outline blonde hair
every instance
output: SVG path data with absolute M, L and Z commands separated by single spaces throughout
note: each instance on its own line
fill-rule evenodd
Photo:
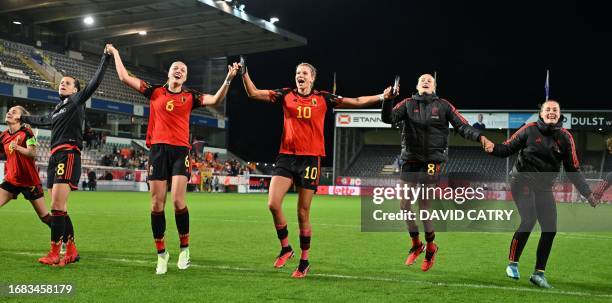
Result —
M 22 106 L 20 105 L 15 106 L 13 107 L 16 108 L 21 112 L 21 116 L 29 116 L 30 114 L 30 112 Z M 31 126 L 29 124 L 20 122 L 18 123 L 22 124 L 20 125 L 29 129 L 31 129 Z
M 310 69 L 313 76 L 313 79 L 316 79 L 317 71 L 317 70 L 312 64 L 303 62 L 296 66 L 296 70 L 299 66 L 305 66 L 309 68 Z
M 612 153 L 612 137 L 610 137 L 606 140 L 607 146 L 608 151 L 611 151 Z

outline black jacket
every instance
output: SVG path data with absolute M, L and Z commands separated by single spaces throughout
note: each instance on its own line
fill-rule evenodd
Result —
M 546 125 L 541 118 L 536 122 L 526 124 L 517 131 L 507 140 L 502 144 L 496 144 L 492 155 L 500 157 L 507 157 L 518 152 L 518 156 L 512 171 L 512 176 L 528 178 L 535 184 L 550 186 L 558 174 L 562 163 L 569 179 L 584 197 L 588 197 L 592 193 L 579 168 L 579 163 L 572 135 L 562 127 L 563 116 L 556 125 Z
M 46 115 L 38 116 L 22 116 L 20 121 L 36 126 L 51 125 L 51 136 L 50 145 L 51 149 L 64 144 L 75 146 L 82 150 L 83 132 L 82 126 L 85 114 L 84 105 L 101 83 L 111 55 L 104 54 L 102 58 L 97 70 L 95 74 L 86 87 L 71 96 L 65 97 L 60 97 L 60 101 L 56 106 L 53 111 Z
M 393 107 L 392 100 L 384 100 L 382 107 L 382 122 L 392 124 L 403 122 L 401 133 L 402 146 L 401 159 L 408 160 L 439 163 L 447 161 L 447 155 L 449 130 L 448 122 L 452 125 L 462 137 L 474 141 L 479 141 L 481 132 L 470 125 L 467 121 L 455 108 L 451 103 L 435 95 L 420 95 L 416 94 L 409 98 L 405 99 Z

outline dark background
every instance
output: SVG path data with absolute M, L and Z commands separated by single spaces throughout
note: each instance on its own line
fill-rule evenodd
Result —
M 543 99 L 546 69 L 550 69 L 550 97 L 561 101 L 562 109 L 610 109 L 610 98 L 607 88 L 612 83 L 610 75 L 612 48 L 609 41 L 612 33 L 606 2 L 562 1 L 363 1 L 260 0 L 244 1 L 247 13 L 265 19 L 274 16 L 279 18 L 278 26 L 308 38 L 308 45 L 304 47 L 250 55 L 248 59 L 250 75 L 259 89 L 294 87 L 294 68 L 300 62 L 311 62 L 318 70 L 316 89 L 331 90 L 333 73 L 337 72 L 337 93 L 344 96 L 376 95 L 392 83 L 395 73 L 402 76 L 402 98 L 410 95 L 420 74 L 438 72 L 438 94 L 450 100 L 458 109 L 535 109 Z M 273 162 L 277 154 L 282 130 L 282 111 L 280 107 L 248 100 L 239 79 L 235 80 L 228 99 L 229 133 L 229 148 L 248 160 Z M 331 165 L 333 122 L 330 115 L 326 127 L 327 152 L 329 156 L 322 164 Z

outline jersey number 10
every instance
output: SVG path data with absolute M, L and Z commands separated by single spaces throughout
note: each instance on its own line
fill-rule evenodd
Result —
M 297 107 L 298 113 L 297 118 L 302 119 L 302 118 L 306 119 L 310 119 L 311 117 L 311 107 L 307 106 L 301 107 L 303 106 L 299 106 Z

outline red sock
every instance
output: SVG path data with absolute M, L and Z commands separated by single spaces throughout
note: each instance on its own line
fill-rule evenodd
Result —
M 179 235 L 180 243 L 180 248 L 185 248 L 189 246 L 189 234 L 184 234 L 186 235 Z
M 417 237 L 413 237 L 411 238 L 412 242 L 412 245 L 413 247 L 421 245 L 421 241 L 418 236 Z
M 162 239 L 155 239 L 155 243 L 158 254 L 161 254 L 165 252 L 165 238 L 160 238 Z

